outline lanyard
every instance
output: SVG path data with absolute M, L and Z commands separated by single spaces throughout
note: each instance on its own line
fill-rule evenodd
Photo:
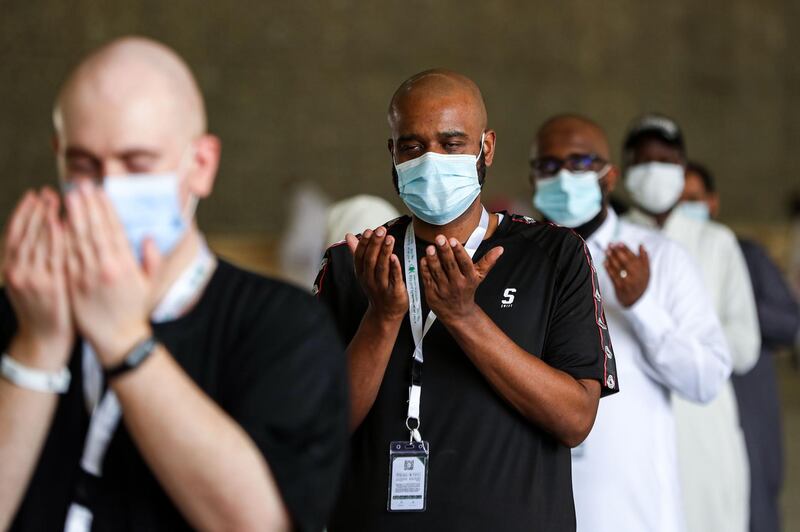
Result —
M 422 346 L 424 337 L 430 329 L 436 319 L 435 313 L 430 310 L 423 323 L 420 282 L 417 269 L 418 265 L 415 237 L 412 220 L 408 225 L 405 233 L 404 250 L 405 277 L 409 303 L 409 317 L 414 344 L 414 349 L 412 357 L 412 372 L 409 390 L 408 408 L 406 426 L 410 432 L 410 439 L 419 442 L 423 440 L 419 431 L 420 423 L 420 411 L 422 380 L 421 372 L 424 359 Z M 489 225 L 489 214 L 483 207 L 479 224 L 467 240 L 465 247 L 468 255 L 472 258 L 483 240 Z
M 118 400 L 113 391 L 109 390 L 100 398 L 103 386 L 103 372 L 96 355 L 88 343 L 82 342 L 82 359 L 84 383 L 84 398 L 91 417 L 81 460 L 82 473 L 78 482 L 91 481 L 86 479 L 87 474 L 95 479 L 102 476 L 102 464 L 109 445 L 121 417 L 121 408 Z M 151 320 L 155 323 L 164 322 L 176 319 L 200 294 L 210 278 L 217 262 L 202 238 L 197 255 L 193 261 L 176 280 L 151 314 Z M 70 505 L 65 524 L 65 532 L 89 532 L 93 517 L 91 511 L 82 504 L 89 501 L 76 501 Z M 86 486 L 79 486 L 77 492 L 86 492 Z

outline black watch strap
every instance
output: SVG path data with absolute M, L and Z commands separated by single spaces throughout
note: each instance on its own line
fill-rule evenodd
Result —
M 109 368 L 105 371 L 106 380 L 109 381 L 140 366 L 153 352 L 157 345 L 157 341 L 153 335 L 136 344 L 119 364 L 113 367 Z

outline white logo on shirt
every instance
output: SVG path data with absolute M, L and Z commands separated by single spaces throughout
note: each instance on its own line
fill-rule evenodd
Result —
M 513 304 L 515 297 L 516 288 L 506 288 L 503 295 L 504 296 L 501 302 L 501 308 L 510 308 Z
M 606 383 L 608 388 L 610 389 L 614 389 L 615 385 L 615 380 L 613 376 L 614 375 L 608 375 L 607 378 Z
M 612 359 L 613 357 L 613 353 L 609 347 L 607 346 L 605 346 L 605 352 L 608 359 Z

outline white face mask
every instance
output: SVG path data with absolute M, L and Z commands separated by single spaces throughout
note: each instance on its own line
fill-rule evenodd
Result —
M 650 162 L 636 165 L 628 168 L 626 172 L 625 183 L 627 189 L 636 203 L 651 214 L 661 214 L 666 212 L 676 205 L 683 191 L 685 183 L 684 168 L 679 164 L 656 162 Z

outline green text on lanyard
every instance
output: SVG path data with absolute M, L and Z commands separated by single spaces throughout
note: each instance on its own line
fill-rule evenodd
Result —
M 415 347 L 413 353 L 411 383 L 409 387 L 408 412 L 405 426 L 410 432 L 410 441 L 422 442 L 420 431 L 420 408 L 422 384 L 421 373 L 423 361 L 423 339 L 431 327 L 436 318 L 435 312 L 430 311 L 423 323 L 422 313 L 421 292 L 418 270 L 418 264 L 413 221 L 408 224 L 405 234 L 404 249 L 405 278 L 409 301 L 409 318 Z M 479 224 L 467 240 L 465 248 L 469 256 L 473 257 L 484 238 L 489 224 L 489 214 L 483 207 Z

